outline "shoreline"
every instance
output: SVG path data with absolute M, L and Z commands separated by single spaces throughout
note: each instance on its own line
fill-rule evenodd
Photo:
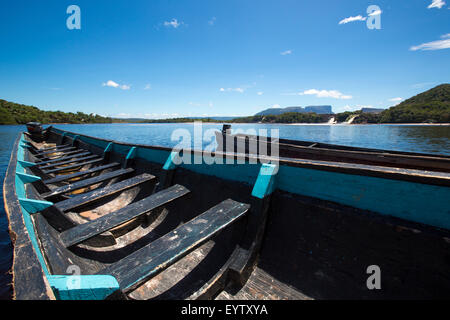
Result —
M 237 122 L 233 123 L 225 122 L 205 122 L 197 121 L 203 124 L 211 124 L 220 125 L 224 124 L 239 125 L 279 125 L 302 126 L 363 126 L 367 125 L 372 126 L 377 125 L 400 126 L 450 126 L 450 123 L 373 123 L 357 124 L 337 123 L 333 124 L 325 123 L 255 123 Z M 151 123 L 129 122 L 97 123 L 55 123 L 41 124 L 50 126 L 57 125 L 112 125 L 110 124 L 119 125 L 162 125 L 185 124 L 194 124 L 195 121 L 191 122 L 159 122 Z M 0 124 L 0 126 L 24 126 L 27 124 Z

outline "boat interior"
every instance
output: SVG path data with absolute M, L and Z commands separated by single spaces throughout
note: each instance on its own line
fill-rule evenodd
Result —
M 144 300 L 154 299 L 365 299 L 450 297 L 450 232 L 446 229 L 392 216 L 381 216 L 376 210 L 359 208 L 337 201 L 298 194 L 274 186 L 274 175 L 270 173 L 279 166 L 268 163 L 230 165 L 216 173 L 217 166 L 203 166 L 200 170 L 176 164 L 182 155 L 167 148 L 124 144 L 79 135 L 51 128 L 40 137 L 25 133 L 16 143 L 16 148 L 23 148 L 23 158 L 16 162 L 25 169 L 17 174 L 26 187 L 19 204 L 30 215 L 35 234 L 34 245 L 42 271 L 57 299 L 99 298 Z M 444 188 L 448 195 L 449 175 L 444 173 L 421 173 L 427 177 L 418 177 L 417 173 L 393 172 L 384 175 L 404 175 L 403 184 L 415 178 L 434 188 Z M 383 290 L 367 290 L 367 265 L 379 265 L 383 271 Z M 72 273 L 86 279 L 86 290 L 73 290 L 64 276 Z M 293 175 L 287 183 L 304 183 Z M 16 295 L 26 294 L 26 288 L 16 288 Z M 240 180 L 232 179 L 234 175 L 249 176 Z M 325 172 L 337 171 L 335 164 Z M 317 165 L 309 163 L 309 169 Z

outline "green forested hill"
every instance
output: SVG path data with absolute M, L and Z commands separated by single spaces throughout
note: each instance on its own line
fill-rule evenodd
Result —
M 381 113 L 380 122 L 383 123 L 422 123 L 426 122 L 431 123 L 450 123 L 450 84 L 443 84 L 438 86 L 404 101 L 398 105 L 390 108 Z
M 33 106 L 29 106 L 10 102 L 0 99 L 0 124 L 24 124 L 28 122 L 35 121 L 40 122 L 44 124 L 49 123 L 111 123 L 113 119 L 99 116 L 100 115 L 89 114 L 85 114 L 81 112 L 73 113 L 67 113 L 59 111 L 43 111 Z

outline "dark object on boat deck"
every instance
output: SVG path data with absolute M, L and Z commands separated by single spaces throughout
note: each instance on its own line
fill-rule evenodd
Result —
M 31 134 L 41 134 L 43 130 L 42 124 L 38 122 L 29 122 L 26 124 L 28 132 Z
M 43 129 L 43 127 L 41 123 L 37 122 L 28 122 L 26 125 L 29 136 L 30 134 L 36 142 L 41 142 L 47 139 L 52 126 L 50 126 L 45 129 Z
M 450 298 L 449 258 L 450 246 L 450 173 L 446 172 L 447 157 L 289 141 L 280 139 L 264 142 L 264 138 L 230 135 L 230 126 L 226 125 L 217 135 L 219 146 L 224 138 L 249 143 L 256 141 L 270 150 L 263 162 L 254 154 L 246 153 L 243 163 L 237 162 L 239 148 L 228 153 L 193 150 L 176 151 L 164 147 L 130 144 L 90 137 L 49 127 L 41 134 L 22 133 L 15 141 L 5 179 L 3 195 L 14 250 L 13 271 L 14 299 L 58 299 L 65 300 L 98 299 L 387 299 Z M 376 264 L 381 270 L 381 291 L 367 288 L 368 267 Z M 280 147 L 280 153 L 291 158 L 273 156 L 273 147 Z

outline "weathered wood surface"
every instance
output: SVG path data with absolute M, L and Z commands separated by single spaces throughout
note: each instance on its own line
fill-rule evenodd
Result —
M 62 211 L 68 211 L 73 209 L 99 200 L 105 197 L 117 194 L 140 185 L 144 183 L 155 179 L 154 175 L 147 174 L 143 174 L 120 182 L 115 183 L 111 185 L 69 198 L 69 199 L 56 203 L 55 206 Z M 117 176 L 119 170 L 123 174 L 133 172 L 133 169 L 129 168 L 130 169 L 121 169 L 116 171 L 110 172 Z M 103 177 L 103 175 L 99 177 Z
M 82 176 L 91 174 L 108 169 L 114 168 L 115 167 L 120 166 L 120 164 L 115 162 L 113 163 L 108 164 L 101 166 L 95 167 L 87 170 L 76 172 L 72 174 L 62 175 L 42 181 L 46 184 L 52 184 L 76 178 L 82 177 Z
M 44 173 L 49 174 L 53 174 L 64 171 L 71 170 L 88 165 L 97 164 L 102 162 L 105 160 L 102 158 L 98 158 L 100 159 L 91 160 L 66 166 L 49 170 L 43 170 Z
M 97 155 L 87 155 L 87 156 L 79 158 L 75 158 L 67 160 L 61 162 L 44 165 L 38 164 L 41 166 L 41 170 L 45 171 L 51 169 L 49 168 L 54 168 L 56 167 L 65 165 L 78 162 L 83 161 L 94 159 L 100 157 Z
M 278 148 L 278 153 L 275 155 L 286 158 L 298 158 L 320 160 L 378 165 L 402 168 L 419 168 L 423 170 L 450 172 L 450 158 L 443 156 L 427 154 L 419 154 L 371 149 L 357 148 L 336 146 L 330 145 L 318 147 L 318 145 L 312 144 L 308 146 L 300 145 L 293 140 L 278 140 L 272 142 L 260 139 L 262 137 L 239 135 L 226 135 L 224 136 L 220 133 L 216 133 L 217 141 L 219 145 L 219 150 L 223 149 L 223 139 L 234 139 L 235 152 L 246 153 L 253 153 L 260 154 L 263 149 L 265 154 L 271 155 L 274 148 Z M 257 150 L 250 150 L 249 146 L 250 142 L 254 142 Z
M 66 153 L 56 154 L 52 154 L 51 156 L 43 157 L 35 157 L 37 156 L 33 155 L 37 160 L 33 162 L 39 163 L 37 164 L 44 162 L 48 160 L 55 160 L 60 159 L 64 157 L 77 155 L 80 156 L 78 155 L 87 151 L 83 149 L 79 149 L 77 150 L 71 151 Z
M 99 274 L 110 274 L 116 277 L 122 290 L 133 289 L 146 279 L 151 277 L 168 267 L 208 240 L 222 230 L 245 214 L 249 209 L 249 205 L 228 199 L 195 218 L 177 228 L 171 232 L 158 239 L 99 272 Z
M 14 249 L 12 271 L 13 280 L 12 284 L 13 288 L 13 298 L 19 300 L 44 300 L 55 299 L 54 295 L 45 277 L 45 273 L 40 264 L 39 260 L 32 244 L 26 227 L 24 221 L 22 211 L 17 198 L 15 187 L 15 176 L 17 160 L 17 147 L 21 137 L 16 140 L 13 148 L 9 165 L 5 177 L 3 188 L 3 193 L 5 209 L 9 222 L 9 232 Z
M 235 288 L 230 287 L 220 293 L 216 298 L 216 300 L 312 300 L 312 298 L 304 294 L 292 287 L 278 280 L 260 268 L 255 268 L 255 269 L 244 286 L 236 290 Z
M 61 149 L 66 148 L 71 146 L 68 144 L 61 145 L 57 145 L 49 147 L 43 148 L 38 148 L 36 147 L 31 143 L 37 152 L 44 152 L 52 150 L 53 150 Z
M 53 197 L 59 195 L 81 189 L 103 182 L 122 176 L 128 174 L 132 173 L 135 169 L 130 168 L 126 169 L 121 169 L 105 173 L 101 175 L 72 183 L 57 188 L 47 193 L 41 195 L 42 197 L 47 198 Z
M 62 148 L 60 149 L 47 151 L 41 152 L 37 152 L 36 151 L 35 156 L 40 157 L 42 157 L 46 155 L 57 153 L 62 153 L 75 151 L 78 148 L 74 147 L 65 147 L 67 148 Z
M 137 202 L 131 204 L 117 211 L 110 213 L 88 223 L 82 224 L 61 233 L 61 238 L 64 244 L 68 247 L 77 244 L 120 225 L 142 215 L 150 212 L 155 209 L 168 203 L 189 193 L 189 190 L 179 184 L 159 192 Z
M 82 152 L 84 153 L 79 153 L 72 156 L 63 157 L 55 159 L 44 161 L 40 161 L 36 162 L 36 165 L 39 166 L 44 166 L 50 164 L 56 163 L 72 159 L 74 159 L 92 154 L 89 152 Z

